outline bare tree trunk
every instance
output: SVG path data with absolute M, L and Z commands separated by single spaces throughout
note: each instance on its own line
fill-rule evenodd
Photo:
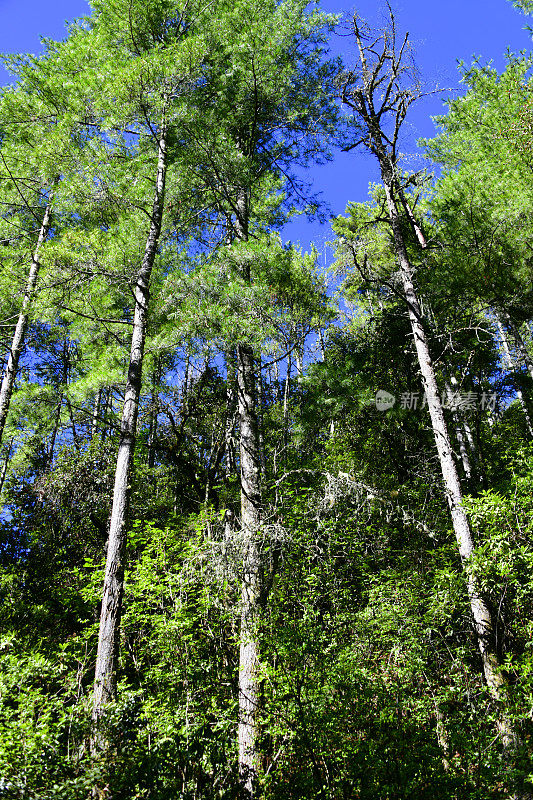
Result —
M 526 366 L 531 379 L 533 380 L 533 361 L 528 351 L 522 336 L 518 327 L 508 313 L 504 311 L 504 317 L 510 329 L 517 346 L 518 351 L 520 355 L 520 358 Z
M 477 451 L 471 428 L 466 414 L 457 412 L 457 417 L 459 428 L 457 433 L 462 455 L 464 447 L 465 458 L 461 455 L 466 473 L 466 462 L 467 460 L 474 475 L 473 468 L 477 461 Z M 452 386 L 457 386 L 457 381 L 452 375 L 451 380 Z
M 107 550 L 107 556 L 100 621 L 98 647 L 95 671 L 93 711 L 93 721 L 97 724 L 107 703 L 113 700 L 116 692 L 116 675 L 118 651 L 118 636 L 121 612 L 123 585 L 127 516 L 139 401 L 141 388 L 143 359 L 149 301 L 149 284 L 161 230 L 164 199 L 166 167 L 166 126 L 163 121 L 159 139 L 156 185 L 150 226 L 143 259 L 135 284 L 135 305 L 130 357 L 121 423 L 121 433 L 116 466 L 115 481 Z M 97 749 L 103 743 L 98 733 L 92 745 Z
M 240 428 L 240 457 L 242 557 L 241 619 L 240 626 L 238 750 L 239 773 L 247 800 L 255 796 L 260 761 L 259 746 L 259 707 L 260 693 L 259 652 L 259 626 L 264 584 L 260 533 L 262 507 L 260 440 L 257 415 L 256 362 L 252 346 L 240 343 L 237 347 L 236 369 L 237 373 L 237 405 Z M 237 201 L 237 215 L 236 226 L 238 238 L 244 242 L 248 237 L 248 200 L 246 191 L 241 189 Z M 243 276 L 246 281 L 250 281 L 250 270 L 246 265 Z
M 259 763 L 258 743 L 259 731 L 259 693 L 260 689 L 258 624 L 260 619 L 263 579 L 262 557 L 259 538 L 261 519 L 260 451 L 256 407 L 256 393 L 254 369 L 254 358 L 252 348 L 246 345 L 239 345 L 237 351 L 238 393 L 238 406 L 240 422 L 241 510 L 243 565 L 241 600 L 240 652 L 239 661 L 239 723 L 238 732 L 239 754 L 239 769 L 248 797 L 253 797 Z
M 257 368 L 257 406 L 258 428 L 259 439 L 260 459 L 260 470 L 265 481 L 267 478 L 267 469 L 264 434 L 264 418 L 265 390 L 263 377 L 262 360 L 260 354 L 256 362 Z
M 102 391 L 101 389 L 96 392 L 94 401 L 93 412 L 91 426 L 91 440 L 95 439 L 98 432 L 100 411 L 101 404 L 102 398 Z
M 229 478 L 235 473 L 236 466 L 235 459 L 235 446 L 234 435 L 235 419 L 236 395 L 235 391 L 236 377 L 236 372 L 235 353 L 233 349 L 229 349 L 226 353 L 226 404 L 225 427 L 225 469 L 226 477 Z
M 101 435 L 102 444 L 104 443 L 111 428 L 111 423 L 110 418 L 113 412 L 113 387 L 109 386 L 104 394 L 103 409 L 103 425 Z
M 295 349 L 295 359 L 297 371 L 297 376 L 300 380 L 303 376 L 303 347 L 301 351 L 298 345 Z
M 459 452 L 465 477 L 468 482 L 472 481 L 473 472 L 467 447 L 466 446 L 465 436 L 463 432 L 463 428 L 457 411 L 453 411 L 452 416 L 454 424 L 456 437 L 459 447 Z
M 460 416 L 458 411 L 452 408 L 451 413 L 457 441 L 459 448 L 459 453 L 464 473 L 466 480 L 470 482 L 472 478 L 473 472 L 467 447 L 466 446 L 465 435 L 461 421 Z M 452 398 L 453 394 L 452 386 L 446 382 L 446 390 L 450 398 Z M 451 382 L 453 385 L 457 385 L 457 381 L 452 377 Z
M 463 421 L 463 427 L 470 449 L 470 451 L 475 458 L 476 456 L 476 445 L 473 437 L 472 430 L 467 420 L 465 418 Z
M 1 470 L 0 475 L 0 498 L 2 492 L 10 461 L 13 447 L 14 439 L 12 438 L 7 448 Z
M 402 222 L 394 197 L 406 205 L 397 169 L 401 128 L 410 107 L 423 94 L 418 76 L 406 54 L 409 35 L 398 38 L 394 13 L 388 4 L 390 22 L 383 31 L 370 33 L 356 12 L 353 17 L 352 26 L 360 61 L 354 70 L 345 70 L 342 74 L 341 95 L 343 102 L 350 106 L 360 123 L 351 147 L 364 145 L 378 160 L 385 193 L 394 246 L 420 369 L 422 376 L 448 504 L 466 583 L 474 628 L 481 657 L 483 672 L 490 694 L 499 706 L 498 727 L 504 749 L 508 752 L 519 739 L 509 717 L 509 696 L 507 679 L 501 667 L 496 648 L 494 624 L 490 610 L 482 595 L 472 568 L 474 545 L 469 523 L 462 502 L 461 488 L 444 417 L 434 370 L 429 351 L 421 306 L 414 284 L 414 270 L 409 260 Z M 406 208 L 407 216 L 420 247 L 425 249 L 425 238 L 412 213 Z
M 505 367 L 511 372 L 515 370 L 515 364 L 514 364 L 505 329 L 500 317 L 496 313 L 496 319 L 498 330 L 502 344 Z M 522 392 L 519 388 L 516 391 L 516 395 L 520 403 L 525 418 L 526 424 L 530 437 L 533 438 L 533 423 L 528 408 Z
M 502 671 L 494 644 L 494 626 L 490 610 L 482 597 L 476 580 L 468 564 L 475 550 L 468 519 L 462 504 L 462 492 L 440 399 L 434 370 L 429 351 L 419 302 L 414 285 L 413 272 L 404 242 L 400 218 L 393 198 L 386 165 L 381 164 L 389 215 L 393 232 L 395 252 L 398 259 L 416 350 L 425 390 L 448 503 L 459 552 L 465 573 L 471 610 L 486 683 L 493 698 L 504 706 L 507 700 L 507 681 Z M 500 730 L 505 744 L 510 744 L 515 737 L 505 714 L 500 720 Z
M 39 251 L 48 234 L 50 223 L 52 198 L 51 196 L 46 207 L 36 246 L 34 251 L 26 285 L 22 306 L 15 329 L 0 391 L 0 445 L 2 439 L 18 369 L 19 360 L 23 350 L 25 337 L 29 321 L 29 312 L 35 293 L 40 266 L 39 260 Z
M 325 348 L 325 342 L 323 333 L 321 329 L 318 330 L 319 345 L 321 357 L 321 361 L 324 362 L 325 360 L 326 355 Z
M 284 385 L 283 398 L 283 414 L 282 418 L 283 432 L 283 458 L 285 465 L 287 461 L 288 439 L 288 421 L 289 417 L 288 410 L 292 364 L 292 357 L 290 351 L 287 356 L 286 376 Z

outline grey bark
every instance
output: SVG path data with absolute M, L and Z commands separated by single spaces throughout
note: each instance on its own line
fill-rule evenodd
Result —
M 459 448 L 459 454 L 463 469 L 464 474 L 467 481 L 471 480 L 473 476 L 473 472 L 466 442 L 466 434 L 458 411 L 452 408 L 451 415 Z M 446 382 L 446 390 L 450 399 L 453 394 L 452 385 L 457 386 L 457 382 L 452 376 L 451 385 Z
M 92 419 L 91 428 L 91 440 L 95 439 L 98 432 L 99 421 L 102 396 L 102 390 L 98 390 L 95 396 L 94 402 Z
M 321 361 L 324 362 L 325 360 L 325 344 L 324 337 L 323 333 L 321 329 L 319 329 L 318 334 L 320 351 L 321 357 Z
M 226 402 L 225 425 L 225 469 L 226 477 L 229 478 L 235 473 L 236 464 L 235 457 L 235 443 L 234 438 L 236 399 L 235 385 L 236 383 L 236 370 L 235 353 L 233 349 L 229 349 L 226 353 Z
M 501 340 L 505 367 L 511 372 L 515 371 L 515 366 L 504 326 L 498 314 L 496 314 L 496 319 L 499 335 Z M 528 431 L 531 438 L 533 438 L 533 423 L 528 408 L 522 392 L 519 388 L 516 391 L 516 395 L 522 408 Z
M 260 448 L 256 409 L 256 394 L 253 351 L 251 347 L 242 344 L 237 347 L 238 407 L 240 424 L 241 499 L 242 546 L 243 550 L 239 668 L 239 723 L 238 728 L 239 770 L 248 797 L 253 797 L 259 764 L 258 742 L 259 732 L 259 701 L 260 697 L 259 648 L 258 626 L 260 619 L 263 579 L 262 553 L 260 547 L 261 503 Z
M 260 532 L 262 515 L 261 462 L 260 442 L 257 413 L 257 397 L 255 373 L 256 363 L 253 349 L 250 345 L 239 343 L 236 353 L 237 387 L 237 406 L 240 431 L 241 528 L 242 544 L 242 572 L 239 671 L 238 768 L 246 800 L 255 796 L 260 760 L 258 744 L 259 735 L 260 672 L 259 667 L 260 654 L 259 626 L 264 585 Z M 243 241 L 247 240 L 249 211 L 246 190 L 240 190 L 236 207 L 236 236 Z M 245 266 L 243 276 L 246 281 L 251 281 L 249 267 Z
M 507 312 L 504 312 L 504 317 L 512 334 L 515 341 L 520 358 L 525 365 L 532 380 L 533 380 L 533 362 L 527 348 L 519 329 L 519 328 L 511 317 Z
M 473 437 L 472 430 L 467 420 L 463 420 L 463 428 L 470 448 L 470 452 L 476 457 L 476 445 Z
M 156 184 L 150 226 L 143 259 L 135 283 L 135 306 L 129 365 L 121 421 L 121 432 L 116 466 L 114 490 L 108 541 L 94 685 L 93 720 L 97 724 L 107 703 L 113 700 L 116 692 L 116 676 L 118 652 L 118 637 L 122 602 L 127 516 L 135 441 L 138 410 L 142 379 L 142 369 L 149 302 L 149 289 L 150 279 L 161 231 L 164 199 L 166 168 L 166 127 L 163 121 L 159 138 Z M 103 743 L 97 734 L 92 746 L 97 747 Z
M 390 171 L 382 164 L 382 171 L 389 215 L 393 232 L 395 252 L 399 263 L 405 297 L 421 374 L 424 386 L 448 504 L 458 548 L 466 579 L 471 611 L 486 682 L 491 696 L 497 701 L 503 703 L 507 700 L 507 682 L 501 668 L 494 644 L 494 626 L 491 613 L 479 590 L 476 579 L 472 573 L 469 563 L 474 553 L 474 545 L 469 523 L 462 502 L 462 492 L 447 428 L 445 421 L 434 370 L 430 355 L 420 307 L 414 284 L 413 269 L 407 254 L 401 226 L 401 221 L 392 196 Z M 501 731 L 506 740 L 512 735 L 507 720 L 501 720 Z
M 303 347 L 301 351 L 297 346 L 294 351 L 295 353 L 295 359 L 298 379 L 301 379 L 303 376 Z
M 0 498 L 7 474 L 8 469 L 13 447 L 14 439 L 12 438 L 7 448 L 1 470 L 0 475 Z
M 109 426 L 110 418 L 113 412 L 113 387 L 108 387 L 104 394 L 102 421 L 102 431 L 101 435 L 102 443 L 104 443 L 107 437 Z
M 459 452 L 466 480 L 471 481 L 473 476 L 473 472 L 463 430 L 463 427 L 458 414 L 455 410 L 452 415 L 454 423 L 456 436 L 459 447 Z
M 289 415 L 288 412 L 290 386 L 292 367 L 292 360 L 291 351 L 287 355 L 286 376 L 284 384 L 283 399 L 283 414 L 282 418 L 283 422 L 283 457 L 286 464 L 287 459 L 288 439 L 288 429 L 289 425 L 288 420 Z
M 31 264 L 26 284 L 24 297 L 14 333 L 0 390 L 0 445 L 1 443 L 16 379 L 20 357 L 23 351 L 25 338 L 29 322 L 29 314 L 35 294 L 40 265 L 39 258 L 40 249 L 48 234 L 50 224 L 52 196 L 46 207 L 37 242 L 32 258 Z

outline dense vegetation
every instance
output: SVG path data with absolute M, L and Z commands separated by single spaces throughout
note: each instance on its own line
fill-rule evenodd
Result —
M 29 800 L 158 799 L 482 800 L 531 797 L 533 715 L 533 83 L 529 55 L 510 56 L 504 73 L 478 64 L 463 69 L 464 93 L 449 102 L 435 139 L 420 144 L 428 159 L 428 171 L 408 173 L 399 153 L 403 121 L 423 91 L 409 48 L 392 12 L 385 28 L 372 32 L 356 14 L 348 23 L 358 62 L 345 65 L 327 54 L 337 21 L 297 0 L 215 0 L 207 6 L 195 0 L 93 0 L 91 17 L 73 24 L 64 43 L 47 41 L 43 56 L 6 59 L 16 81 L 0 95 L 0 297 L 4 361 L 0 403 L 0 797 Z M 303 169 L 333 157 L 337 148 L 372 153 L 382 174 L 367 203 L 353 203 L 331 224 L 335 264 L 324 274 L 317 255 L 284 243 L 279 232 L 294 212 L 322 213 L 302 179 Z

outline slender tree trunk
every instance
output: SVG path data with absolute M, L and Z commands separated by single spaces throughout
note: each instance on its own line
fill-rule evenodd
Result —
M 14 439 L 12 438 L 7 448 L 1 470 L 0 475 L 0 497 L 2 492 L 10 461 L 13 447 Z
M 275 395 L 277 403 L 282 403 L 283 395 L 281 387 L 282 385 L 280 377 L 279 364 L 277 360 L 274 363 L 274 377 L 275 381 L 276 389 Z
M 236 371 L 235 352 L 230 348 L 226 353 L 226 402 L 225 425 L 225 468 L 226 478 L 229 479 L 235 472 L 235 445 L 234 438 L 235 416 L 236 398 L 235 394 L 236 376 Z
M 533 361 L 529 353 L 523 338 L 518 327 L 508 313 L 504 311 L 504 317 L 515 341 L 520 358 L 526 366 L 530 377 L 533 381 Z
M 515 369 L 515 364 L 514 364 L 505 329 L 500 317 L 496 313 L 496 319 L 498 330 L 502 344 L 505 367 L 512 373 Z M 528 406 L 522 392 L 519 388 L 516 391 L 516 395 L 520 403 L 525 419 L 528 432 L 531 438 L 533 438 L 533 423 L 531 419 Z
M 113 387 L 109 386 L 105 392 L 103 404 L 103 424 L 101 436 L 102 444 L 104 443 L 111 428 L 111 421 L 110 419 L 113 413 Z
M 475 578 L 469 564 L 475 549 L 468 520 L 462 504 L 462 492 L 440 399 L 434 370 L 430 355 L 419 302 L 414 285 L 413 272 L 404 242 L 400 218 L 393 199 L 390 183 L 387 179 L 387 170 L 382 166 L 382 170 L 389 214 L 393 233 L 395 250 L 398 260 L 417 354 L 425 390 L 448 503 L 459 552 L 465 573 L 471 610 L 486 683 L 492 697 L 505 707 L 507 700 L 507 682 L 501 668 L 494 644 L 494 626 L 490 610 L 481 595 Z M 508 718 L 504 714 L 500 719 L 500 730 L 505 744 L 510 744 L 514 737 Z
M 318 332 L 319 346 L 321 357 L 321 362 L 325 362 L 326 353 L 325 350 L 325 342 L 323 333 L 321 329 L 320 328 Z
M 404 191 L 400 191 L 400 199 L 408 218 L 411 226 L 417 238 L 420 245 L 423 249 L 427 248 L 427 242 L 422 230 L 417 220 L 405 195 Z
M 477 451 L 476 446 L 470 425 L 466 414 L 457 412 L 458 426 L 459 424 L 458 438 L 460 442 L 460 448 L 464 448 L 465 454 L 465 459 L 463 463 L 466 467 L 466 460 L 469 463 L 473 474 L 473 468 L 477 461 Z M 452 386 L 457 386 L 457 381 L 452 375 L 451 380 Z
M 477 460 L 477 455 L 476 444 L 474 440 L 473 433 L 468 421 L 465 419 L 463 419 L 463 428 L 470 450 L 470 452 L 475 461 Z
M 267 480 L 267 469 L 264 434 L 264 418 L 265 396 L 265 388 L 263 378 L 263 373 L 261 356 L 259 355 L 256 363 L 257 367 L 257 385 L 258 389 L 257 396 L 257 407 L 258 425 L 260 456 L 260 469 L 264 480 Z
M 459 447 L 459 452 L 465 477 L 468 482 L 472 481 L 473 472 L 462 426 L 458 412 L 454 411 L 452 415 L 457 440 Z
M 74 414 L 72 406 L 68 397 L 66 397 L 66 403 L 69 414 L 69 416 L 73 438 L 73 443 L 75 447 L 79 453 L 80 447 L 80 442 L 75 422 Z
M 95 396 L 91 426 L 91 441 L 95 439 L 98 432 L 99 420 L 101 403 L 102 399 L 102 390 L 98 390 Z
M 292 368 L 292 357 L 290 351 L 287 356 L 286 376 L 284 384 L 283 399 L 283 414 L 282 418 L 283 430 L 283 458 L 285 465 L 287 462 L 288 438 L 288 419 L 289 417 L 288 410 L 290 387 Z
M 64 398 L 62 394 L 59 397 L 58 402 L 56 406 L 54 422 L 48 451 L 46 455 L 44 471 L 51 470 L 54 457 L 55 445 L 61 419 L 61 414 Z
M 228 348 L 225 355 L 226 369 L 226 400 L 224 434 L 224 440 L 225 462 L 224 467 L 226 483 L 235 475 L 236 467 L 234 435 L 235 431 L 236 391 L 236 367 L 235 352 L 232 348 Z M 234 538 L 235 524 L 235 517 L 233 509 L 226 507 L 224 515 L 224 539 L 226 546 L 231 547 Z
M 39 258 L 39 251 L 48 234 L 50 224 L 52 196 L 46 207 L 36 246 L 32 258 L 21 309 L 15 329 L 0 391 L 0 445 L 2 439 L 18 369 L 19 360 L 23 350 L 25 337 L 29 322 L 29 313 L 34 296 L 40 267 Z
M 295 355 L 295 359 L 298 379 L 299 381 L 303 376 L 303 346 L 301 349 L 297 346 L 294 351 Z
M 246 344 L 238 344 L 236 353 L 237 387 L 237 405 L 240 428 L 240 456 L 242 555 L 241 618 L 240 627 L 239 678 L 238 765 L 245 796 L 249 800 L 254 797 L 260 764 L 259 743 L 260 659 L 259 626 L 263 596 L 264 582 L 260 534 L 262 506 L 260 441 L 257 414 L 257 397 L 255 371 L 256 361 L 252 347 Z M 244 242 L 248 237 L 248 199 L 245 191 L 241 190 L 238 197 L 236 226 L 238 238 Z M 244 279 L 250 281 L 249 267 L 245 267 Z
M 164 199 L 166 167 L 166 126 L 163 121 L 159 139 L 157 175 L 150 227 L 142 263 L 137 276 L 135 287 L 135 305 L 130 357 L 121 423 L 121 433 L 117 458 L 113 499 L 107 549 L 107 558 L 104 582 L 94 686 L 93 721 L 97 723 L 107 703 L 113 700 L 116 692 L 116 675 L 118 651 L 118 636 L 122 602 L 127 516 L 139 401 L 141 388 L 143 359 L 149 301 L 149 284 L 161 230 Z M 92 745 L 97 749 L 102 743 L 102 739 L 97 736 Z
M 256 408 L 256 393 L 254 369 L 254 358 L 252 348 L 246 345 L 238 345 L 237 352 L 238 391 L 238 406 L 240 422 L 241 498 L 241 519 L 243 542 L 243 573 L 242 577 L 239 673 L 239 769 L 248 796 L 253 797 L 259 762 L 258 744 L 259 730 L 259 694 L 260 690 L 258 625 L 260 617 L 263 582 L 263 568 L 259 537 L 261 514 L 260 450 Z
M 464 430 L 461 421 L 460 416 L 458 411 L 452 408 L 451 411 L 451 415 L 454 427 L 456 437 L 459 448 L 459 454 L 463 468 L 464 475 L 467 481 L 470 482 L 473 475 L 472 467 L 466 443 Z M 446 389 L 447 393 L 450 398 L 453 396 L 452 386 L 446 382 Z M 457 386 L 457 381 L 452 377 L 451 383 Z

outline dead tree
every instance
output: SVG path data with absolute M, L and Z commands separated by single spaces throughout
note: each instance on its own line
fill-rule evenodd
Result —
M 339 97 L 353 112 L 353 138 L 345 149 L 365 148 L 377 159 L 380 168 L 393 247 L 399 269 L 399 290 L 406 304 L 436 444 L 448 504 L 467 585 L 473 624 L 481 657 L 484 676 L 490 693 L 501 709 L 499 728 L 504 745 L 508 747 L 517 739 L 508 715 L 508 681 L 501 667 L 495 644 L 495 627 L 490 608 L 483 597 L 470 565 L 474 552 L 474 544 L 469 522 L 462 503 L 462 492 L 450 438 L 443 412 L 435 372 L 428 345 L 427 324 L 416 286 L 416 268 L 409 255 L 407 231 L 411 228 L 413 241 L 422 254 L 427 245 L 421 226 L 410 209 L 405 194 L 407 179 L 400 169 L 398 150 L 403 123 L 412 104 L 424 95 L 409 45 L 409 35 L 398 36 L 395 15 L 388 4 L 389 19 L 386 28 L 373 32 L 356 13 L 352 19 L 351 30 L 359 55 L 358 61 L 352 70 L 344 70 L 339 77 Z

